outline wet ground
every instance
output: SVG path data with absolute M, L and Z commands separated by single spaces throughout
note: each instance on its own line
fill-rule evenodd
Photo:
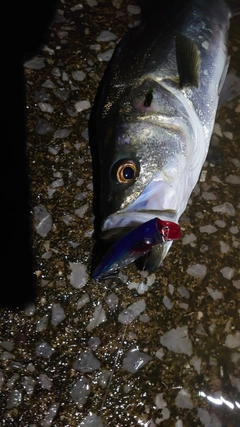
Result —
M 35 258 L 36 297 L 18 309 L 2 308 L 0 312 L 0 390 L 1 426 L 12 427 L 114 426 L 219 427 L 238 427 L 240 423 L 240 266 L 239 257 L 240 235 L 239 228 L 240 216 L 239 186 L 240 182 L 239 129 L 240 97 L 233 100 L 219 112 L 210 150 L 199 181 L 193 193 L 186 211 L 181 219 L 182 239 L 174 243 L 161 269 L 156 274 L 140 273 L 133 264 L 122 270 L 117 279 L 109 279 L 99 284 L 89 278 L 94 242 L 92 238 L 93 224 L 92 201 L 93 197 L 92 168 L 88 139 L 88 119 L 98 85 L 117 41 L 133 25 L 139 20 L 139 9 L 130 2 L 86 0 L 80 4 L 76 1 L 64 1 L 60 4 L 50 29 L 47 43 L 25 66 L 27 97 L 27 143 L 29 155 L 32 204 L 33 242 Z M 235 18 L 230 33 L 231 71 L 240 75 L 240 18 Z

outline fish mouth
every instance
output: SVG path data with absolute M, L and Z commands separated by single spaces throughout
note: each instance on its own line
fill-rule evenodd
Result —
M 125 211 L 118 212 L 107 217 L 103 222 L 100 235 L 99 236 L 100 239 L 107 242 L 114 242 L 121 237 L 140 225 L 156 217 L 160 219 L 160 220 L 176 222 L 178 221 L 178 216 L 176 210 L 164 210 L 160 211 L 156 210 L 147 210 L 149 211 L 142 210 L 137 211 Z

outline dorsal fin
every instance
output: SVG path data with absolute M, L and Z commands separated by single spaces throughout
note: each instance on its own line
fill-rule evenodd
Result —
M 184 35 L 179 33 L 176 37 L 175 41 L 176 49 L 176 55 L 177 65 L 179 77 L 180 87 L 188 86 L 193 86 L 198 87 L 199 80 L 200 64 L 200 56 L 199 51 L 195 43 L 190 39 Z

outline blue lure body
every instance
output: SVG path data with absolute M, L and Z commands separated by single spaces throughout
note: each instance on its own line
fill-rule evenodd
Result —
M 154 246 L 164 244 L 166 241 L 178 239 L 181 235 L 181 233 L 179 225 L 173 222 L 167 221 L 163 221 L 158 218 L 154 218 L 138 226 L 126 234 L 118 240 L 110 247 L 101 261 L 93 271 L 92 276 L 95 279 L 102 279 L 108 276 L 114 275 L 122 267 L 124 267 L 131 263 L 140 257 L 148 253 Z

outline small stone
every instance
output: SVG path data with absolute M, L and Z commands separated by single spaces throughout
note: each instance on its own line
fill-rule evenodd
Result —
M 64 311 L 60 304 L 58 303 L 54 304 L 53 303 L 52 312 L 52 318 L 51 323 L 55 326 L 56 326 L 65 319 L 66 316 Z
M 192 354 L 192 345 L 191 341 L 188 336 L 188 328 L 187 326 L 184 326 L 180 327 L 175 328 L 177 329 L 172 329 L 164 334 L 160 339 L 160 343 L 164 346 L 168 348 L 168 350 L 172 351 L 176 353 L 180 353 L 190 355 Z
M 91 107 L 90 101 L 88 100 L 81 100 L 83 101 L 79 101 L 75 103 L 75 108 L 77 112 L 81 112 L 87 109 L 90 109 Z
M 79 289 L 83 288 L 86 284 L 88 280 L 88 275 L 86 270 L 86 266 L 84 264 L 76 262 L 76 263 L 69 262 L 71 271 L 70 278 L 70 282 L 73 287 L 77 289 Z
M 233 276 L 235 271 L 233 268 L 229 267 L 225 267 L 219 271 L 222 273 L 223 277 L 230 280 Z
M 181 389 L 178 393 L 176 398 L 175 401 L 176 406 L 177 406 L 184 409 L 191 409 L 193 408 L 193 404 L 190 393 L 186 390 L 185 389 Z
M 197 277 L 201 279 L 203 279 L 205 277 L 207 270 L 206 266 L 201 264 L 194 264 L 189 267 L 186 272 L 191 276 L 193 277 Z
M 127 308 L 125 309 L 119 314 L 118 319 L 119 322 L 125 325 L 127 325 L 133 322 L 135 319 L 137 317 L 145 310 L 146 306 L 146 304 L 144 300 L 143 299 L 134 303 Z
M 236 332 L 233 336 L 233 334 L 228 334 L 225 341 L 225 346 L 229 348 L 238 348 L 240 345 L 240 332 Z
M 105 312 L 101 304 L 99 304 L 99 305 L 94 311 L 93 316 L 86 328 L 87 331 L 90 331 L 96 327 L 100 324 L 106 321 L 106 317 Z
M 152 359 L 152 357 L 145 353 L 141 352 L 136 349 L 134 349 L 129 351 L 123 361 L 123 369 L 129 372 L 134 373 L 136 372 Z
M 117 36 L 113 33 L 109 31 L 101 31 L 101 32 L 97 38 L 96 40 L 99 42 L 103 42 L 114 41 L 117 39 Z

